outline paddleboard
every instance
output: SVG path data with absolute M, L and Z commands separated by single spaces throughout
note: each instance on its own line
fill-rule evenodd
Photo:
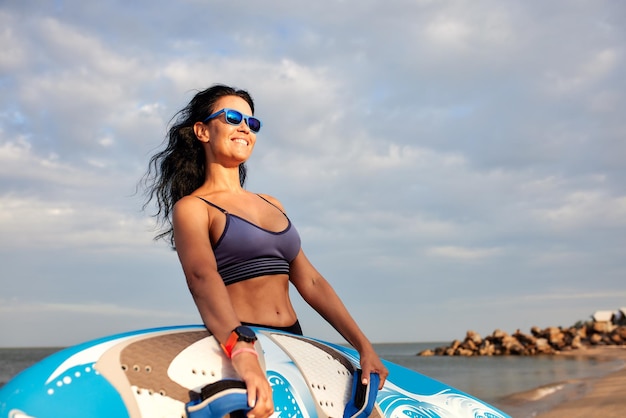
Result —
M 245 408 L 245 388 L 215 339 L 203 326 L 192 325 L 135 331 L 102 338 L 59 351 L 22 372 L 0 389 L 0 418 L 112 418 L 216 418 Z M 384 362 L 390 373 L 383 389 L 377 390 L 374 380 L 369 387 L 359 387 L 358 353 L 353 349 L 312 338 L 261 328 L 254 328 L 259 338 L 256 347 L 261 364 L 272 387 L 275 410 L 274 417 L 362 418 L 369 415 L 376 418 L 463 417 L 501 418 L 509 416 L 478 399 L 440 382 L 390 362 Z

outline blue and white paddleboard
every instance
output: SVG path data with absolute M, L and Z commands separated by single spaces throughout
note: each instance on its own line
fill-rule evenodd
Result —
M 0 389 L 0 418 L 196 418 L 213 418 L 241 408 L 245 400 L 245 390 L 216 340 L 201 326 L 181 326 L 136 331 L 99 339 L 60 351 L 25 370 Z M 362 417 L 427 418 L 445 417 L 500 418 L 508 415 L 465 393 L 408 369 L 385 361 L 390 373 L 382 391 L 372 387 L 362 392 L 356 391 L 353 382 L 359 366 L 358 353 L 352 349 L 314 339 L 255 327 L 259 340 L 256 346 L 260 360 L 273 390 L 275 417 Z

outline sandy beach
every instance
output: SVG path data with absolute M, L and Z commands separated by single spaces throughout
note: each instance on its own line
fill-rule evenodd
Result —
M 616 370 L 609 372 L 603 376 L 555 383 L 510 397 L 500 406 L 515 418 L 535 417 L 540 418 L 581 418 L 586 417 L 621 418 L 626 416 L 626 346 L 601 346 L 569 351 L 558 355 L 563 356 L 593 357 L 602 361 L 610 361 L 616 364 Z

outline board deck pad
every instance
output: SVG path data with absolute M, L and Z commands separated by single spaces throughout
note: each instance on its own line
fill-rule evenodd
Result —
M 352 375 L 356 369 L 347 359 L 332 348 L 290 335 L 271 333 L 271 337 L 289 356 L 300 371 L 305 380 L 313 398 L 318 412 L 318 416 L 337 417 L 343 416 L 344 407 L 348 403 L 351 393 Z
M 140 418 L 186 418 L 185 404 L 206 385 L 226 379 L 240 379 L 215 338 L 202 326 L 180 326 L 138 331 L 107 337 L 66 349 L 54 354 L 21 373 L 0 389 L 0 418 L 65 418 L 82 417 L 104 418 L 117 417 Z M 274 417 L 289 418 L 309 417 L 341 418 L 346 404 L 350 400 L 353 376 L 359 365 L 358 353 L 352 349 L 311 338 L 255 327 L 259 339 L 255 347 L 272 388 L 275 407 Z M 481 401 L 442 383 L 392 363 L 384 361 L 390 372 L 384 387 L 378 393 L 371 417 L 418 418 L 472 417 L 499 418 L 508 416 Z

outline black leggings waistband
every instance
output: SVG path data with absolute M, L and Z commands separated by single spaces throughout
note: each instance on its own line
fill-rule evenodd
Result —
M 271 329 L 281 331 L 283 331 L 298 335 L 304 335 L 298 319 L 296 322 L 290 326 L 283 327 L 260 324 L 251 323 L 247 322 L 242 322 L 242 325 Z

